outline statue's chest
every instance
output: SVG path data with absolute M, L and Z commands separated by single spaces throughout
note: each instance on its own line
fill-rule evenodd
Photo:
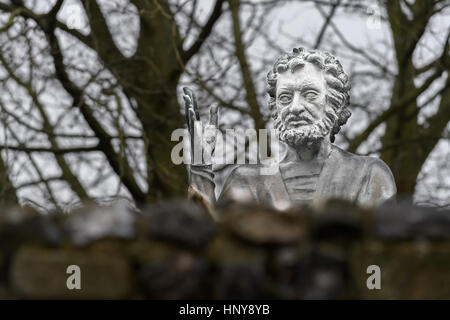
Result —
M 322 164 L 308 162 L 304 163 L 292 162 L 289 162 L 280 164 L 280 173 L 290 199 L 294 204 L 311 204 L 313 201 L 319 179 L 323 166 Z

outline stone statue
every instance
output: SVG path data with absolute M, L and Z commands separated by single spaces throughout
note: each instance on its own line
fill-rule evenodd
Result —
M 236 166 L 226 179 L 218 200 L 240 200 L 251 201 L 281 209 L 299 205 L 317 206 L 332 198 L 344 199 L 366 207 L 375 206 L 394 198 L 396 191 L 395 181 L 389 167 L 380 159 L 352 154 L 341 149 L 333 144 L 336 135 L 351 115 L 348 109 L 350 85 L 349 80 L 338 60 L 329 53 L 301 48 L 295 48 L 292 53 L 286 53 L 279 57 L 267 76 L 269 105 L 279 139 L 286 147 L 280 159 L 275 173 L 270 175 L 260 175 L 261 164 L 245 164 Z M 210 110 L 210 119 L 202 139 L 196 138 L 194 134 L 194 123 L 200 121 L 194 94 L 191 90 L 184 88 L 184 96 L 188 126 L 191 136 L 191 145 L 200 144 L 213 150 L 215 143 L 214 130 L 218 120 L 218 106 L 212 106 Z M 199 194 L 211 205 L 216 204 L 214 174 L 210 164 L 192 163 L 190 167 L 190 190 Z

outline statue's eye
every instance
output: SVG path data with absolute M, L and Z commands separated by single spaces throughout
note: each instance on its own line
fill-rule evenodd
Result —
M 281 94 L 279 97 L 279 101 L 284 104 L 289 103 L 291 102 L 292 98 L 293 97 L 289 94 Z
M 308 100 L 315 100 L 313 99 L 317 98 L 318 94 L 316 91 L 310 90 L 304 93 L 304 97 Z

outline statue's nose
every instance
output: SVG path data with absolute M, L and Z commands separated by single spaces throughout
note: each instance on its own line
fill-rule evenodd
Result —
M 291 110 L 295 113 L 298 114 L 303 113 L 301 112 L 305 111 L 305 107 L 303 105 L 300 98 L 295 98 L 293 102 Z

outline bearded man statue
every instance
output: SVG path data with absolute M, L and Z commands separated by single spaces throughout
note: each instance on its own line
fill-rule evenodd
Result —
M 284 208 L 301 205 L 317 206 L 331 199 L 343 199 L 365 207 L 377 206 L 395 197 L 396 189 L 394 178 L 388 166 L 381 159 L 356 155 L 345 151 L 333 144 L 336 135 L 347 121 L 351 114 L 348 108 L 350 85 L 349 80 L 338 60 L 329 53 L 301 48 L 296 48 L 290 53 L 286 53 L 279 57 L 267 76 L 269 106 L 279 138 L 284 148 L 273 174 L 261 174 L 261 164 L 244 164 L 237 166 L 228 176 L 217 201 L 241 199 L 279 208 Z M 190 164 L 190 188 L 203 197 L 213 205 L 216 201 L 214 191 L 214 175 L 209 164 Z M 199 121 L 195 98 L 189 89 L 185 89 L 186 112 L 191 133 L 194 121 Z M 208 127 L 209 131 L 217 124 L 217 107 L 212 107 L 211 112 L 211 122 Z M 214 138 L 207 137 L 202 141 L 192 141 L 193 144 L 198 143 L 215 144 Z M 196 140 L 192 134 L 191 139 Z

